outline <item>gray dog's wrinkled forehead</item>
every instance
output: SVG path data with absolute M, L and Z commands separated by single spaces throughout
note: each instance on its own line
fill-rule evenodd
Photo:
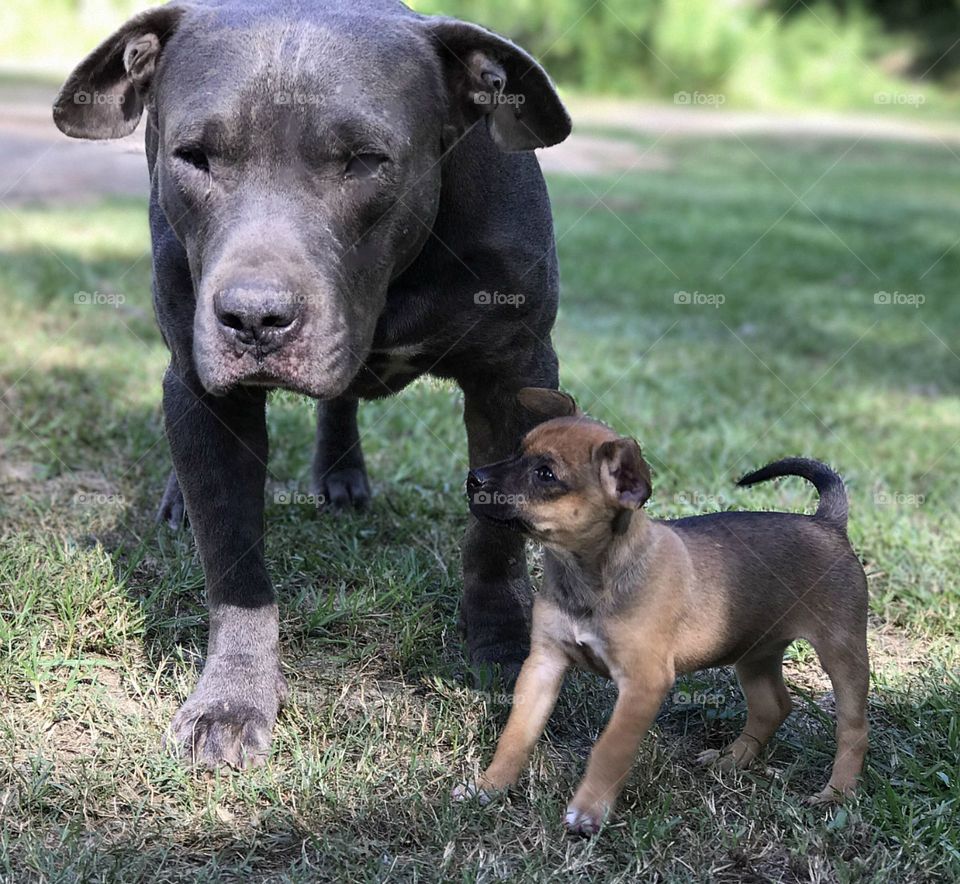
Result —
M 164 128 L 188 125 L 200 118 L 212 117 L 222 126 L 262 137 L 283 118 L 296 117 L 316 131 L 327 129 L 350 141 L 361 141 L 375 134 L 383 141 L 405 141 L 417 128 L 417 123 L 433 115 L 444 98 L 440 86 L 439 64 L 424 33 L 409 19 L 389 19 L 376 22 L 366 16 L 335 16 L 320 22 L 270 18 L 252 20 L 205 9 L 188 12 L 187 27 L 181 27 L 167 45 L 156 82 L 159 104 L 164 110 Z

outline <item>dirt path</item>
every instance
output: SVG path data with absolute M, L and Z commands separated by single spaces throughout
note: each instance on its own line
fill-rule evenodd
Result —
M 880 115 L 822 112 L 795 114 L 742 111 L 680 105 L 656 105 L 612 99 L 587 99 L 574 98 L 566 102 L 573 117 L 581 127 L 613 127 L 653 136 L 672 134 L 680 136 L 754 136 L 859 138 L 920 143 L 960 145 L 960 127 L 946 123 L 934 123 L 921 118 L 912 119 L 905 115 Z
M 51 109 L 54 92 L 37 88 L 21 89 L 10 95 L 0 92 L 0 201 L 7 206 L 37 203 L 73 204 L 107 196 L 145 196 L 148 190 L 148 179 L 143 150 L 142 130 L 127 138 L 116 141 L 94 142 L 67 138 L 52 124 Z

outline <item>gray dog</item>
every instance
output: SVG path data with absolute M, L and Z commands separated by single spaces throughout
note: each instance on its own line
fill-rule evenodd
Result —
M 270 388 L 297 390 L 319 400 L 314 490 L 334 507 L 365 504 L 369 491 L 356 423 L 357 399 L 390 395 L 425 373 L 455 379 L 463 390 L 471 466 L 507 457 L 535 421 L 515 403 L 520 387 L 557 387 L 557 361 L 549 338 L 556 311 L 558 278 L 549 202 L 538 163 L 528 151 L 564 140 L 570 120 L 544 70 L 525 51 L 484 28 L 452 19 L 424 17 L 391 0 L 215 0 L 166 5 L 135 16 L 80 63 L 55 100 L 54 121 L 69 136 L 104 140 L 130 134 L 146 110 L 155 311 L 172 358 L 163 382 L 165 421 L 174 467 L 160 513 L 176 523 L 187 510 L 202 560 L 210 609 L 209 653 L 198 687 L 174 718 L 170 732 L 184 756 L 207 766 L 245 767 L 263 762 L 286 686 L 280 671 L 276 598 L 264 563 L 265 399 Z M 531 590 L 520 536 L 471 518 L 463 548 L 464 590 L 460 616 L 473 662 L 517 666 L 526 654 Z

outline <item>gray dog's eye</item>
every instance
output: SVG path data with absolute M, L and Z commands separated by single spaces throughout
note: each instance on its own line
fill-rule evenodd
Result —
M 187 145 L 176 148 L 173 154 L 175 158 L 203 172 L 209 172 L 210 168 L 208 158 L 206 154 L 200 147 L 193 145 Z
M 376 175 L 380 168 L 388 159 L 384 156 L 379 154 L 369 153 L 355 155 L 351 158 L 346 167 L 345 172 L 346 177 L 358 179 L 368 178 Z

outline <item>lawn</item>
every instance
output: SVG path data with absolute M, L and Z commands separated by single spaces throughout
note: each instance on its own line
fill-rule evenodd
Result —
M 808 809 L 802 800 L 825 782 L 833 752 L 832 696 L 810 648 L 790 648 L 786 673 L 797 707 L 754 770 L 720 775 L 696 767 L 695 755 L 736 735 L 746 710 L 731 670 L 683 678 L 645 742 L 616 817 L 597 840 L 570 840 L 562 834 L 561 812 L 612 705 L 613 689 L 591 675 L 573 676 L 520 788 L 486 808 L 451 804 L 449 788 L 488 761 L 509 706 L 501 692 L 474 688 L 455 628 L 466 450 L 457 389 L 433 380 L 361 409 L 361 430 L 376 497 L 370 513 L 331 520 L 277 492 L 307 489 L 314 413 L 309 402 L 284 392 L 272 397 L 267 555 L 279 593 L 283 654 L 293 698 L 279 720 L 271 763 L 247 775 L 199 776 L 182 768 L 162 748 L 163 729 L 198 677 L 206 637 L 202 575 L 190 536 L 156 528 L 152 519 L 169 465 L 158 400 L 165 353 L 150 307 L 147 220 L 143 203 L 119 200 L 72 208 L 26 207 L 0 211 L 2 522 L 0 533 L 0 879 L 14 881 L 398 880 L 930 881 L 960 876 L 960 681 L 957 478 L 960 473 L 960 159 L 948 146 L 809 139 L 668 138 L 639 142 L 652 163 L 624 175 L 551 178 L 564 289 L 556 333 L 563 383 L 591 413 L 639 439 L 655 470 L 651 512 L 666 517 L 725 508 L 813 509 L 815 494 L 799 479 L 738 491 L 731 483 L 745 471 L 791 453 L 823 458 L 846 476 L 851 502 L 851 536 L 870 576 L 873 741 L 860 796 L 840 809 Z

